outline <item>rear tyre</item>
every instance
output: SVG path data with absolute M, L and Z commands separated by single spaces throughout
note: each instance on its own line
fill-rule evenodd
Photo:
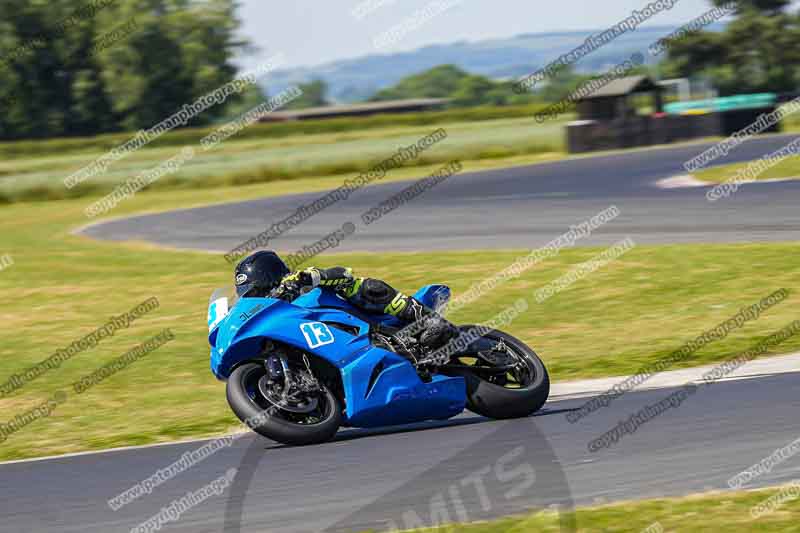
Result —
M 264 395 L 259 383 L 267 374 L 264 364 L 255 362 L 241 365 L 234 370 L 228 379 L 226 392 L 229 405 L 238 418 L 252 429 L 263 436 L 281 443 L 293 445 L 303 445 L 316 444 L 328 441 L 333 438 L 342 422 L 341 408 L 334 394 L 323 384 L 315 399 L 315 407 L 312 412 L 300 414 L 291 406 L 287 409 L 282 409 L 274 402 L 269 401 Z
M 441 370 L 448 374 L 465 377 L 467 392 L 467 408 L 474 413 L 494 419 L 505 419 L 527 417 L 540 409 L 548 399 L 550 385 L 548 372 L 542 361 L 534 351 L 521 341 L 502 331 L 494 330 L 484 336 L 482 342 L 488 341 L 495 343 L 502 341 L 516 361 L 520 371 L 499 376 L 491 372 L 492 366 L 476 357 L 474 364 L 464 364 L 464 360 L 470 360 L 469 354 L 459 354 L 456 368 L 445 367 Z M 461 326 L 460 330 L 465 331 L 473 326 Z

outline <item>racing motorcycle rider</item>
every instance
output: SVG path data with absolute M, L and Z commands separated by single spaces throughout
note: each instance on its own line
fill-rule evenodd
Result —
M 290 302 L 308 290 L 318 287 L 335 293 L 368 314 L 389 314 L 408 324 L 415 322 L 424 326 L 418 337 L 418 341 L 425 349 L 434 350 L 444 345 L 458 334 L 458 329 L 434 311 L 413 298 L 405 295 L 381 280 L 353 277 L 351 268 L 337 267 L 325 269 L 310 267 L 298 272 L 292 272 L 278 255 L 271 251 L 258 251 L 243 259 L 235 268 L 235 283 L 238 297 L 270 297 Z

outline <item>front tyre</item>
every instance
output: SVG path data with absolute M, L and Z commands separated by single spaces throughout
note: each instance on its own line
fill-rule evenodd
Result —
M 335 395 L 324 385 L 311 397 L 277 401 L 270 397 L 270 391 L 265 382 L 268 378 L 264 363 L 253 363 L 242 364 L 234 370 L 228 379 L 226 392 L 229 405 L 239 419 L 261 435 L 281 443 L 292 445 L 303 445 L 316 444 L 328 441 L 335 435 L 342 421 L 341 409 Z
M 534 351 L 521 341 L 503 331 L 493 330 L 471 345 L 466 352 L 458 354 L 449 365 L 442 367 L 442 372 L 451 375 L 457 375 L 465 378 L 467 391 L 467 408 L 474 413 L 494 419 L 505 419 L 527 417 L 540 409 L 548 399 L 550 385 L 548 373 L 542 361 Z M 468 331 L 474 326 L 461 326 L 462 333 Z

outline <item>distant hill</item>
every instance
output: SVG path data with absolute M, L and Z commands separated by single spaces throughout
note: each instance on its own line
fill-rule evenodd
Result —
M 450 44 L 430 46 L 404 53 L 373 55 L 339 61 L 312 68 L 301 68 L 276 72 L 266 79 L 265 85 L 273 93 L 293 83 L 309 81 L 316 78 L 323 79 L 329 86 L 329 99 L 341 102 L 363 101 L 379 90 L 393 85 L 403 78 L 443 64 L 453 64 L 469 72 L 499 79 L 522 77 L 538 69 L 579 45 L 590 35 L 604 30 L 588 30 L 534 34 L 523 34 L 511 38 L 470 42 L 463 41 Z M 638 50 L 646 54 L 649 45 L 673 31 L 673 26 L 641 28 L 621 37 L 590 54 L 576 65 L 578 72 L 588 73 L 602 71 L 622 61 Z M 724 24 L 718 23 L 708 27 L 713 31 L 724 29 Z

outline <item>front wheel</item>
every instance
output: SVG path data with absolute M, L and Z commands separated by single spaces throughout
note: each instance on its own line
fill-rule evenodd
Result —
M 227 383 L 227 399 L 230 406 L 239 419 L 259 434 L 281 443 L 293 445 L 305 445 L 325 442 L 333 438 L 342 422 L 341 408 L 334 394 L 322 384 L 318 382 L 299 365 L 288 366 L 282 380 L 268 374 L 266 364 L 253 362 L 241 365 L 232 372 Z M 286 375 L 291 376 L 291 387 L 285 381 Z
M 545 403 L 548 398 L 550 385 L 548 373 L 542 361 L 534 351 L 521 341 L 503 331 L 493 330 L 470 345 L 467 350 L 454 356 L 451 363 L 441 368 L 442 373 L 465 377 L 467 391 L 467 406 L 469 410 L 483 416 L 496 419 L 520 418 L 528 416 L 539 410 Z M 466 333 L 474 326 L 461 326 L 462 332 Z

